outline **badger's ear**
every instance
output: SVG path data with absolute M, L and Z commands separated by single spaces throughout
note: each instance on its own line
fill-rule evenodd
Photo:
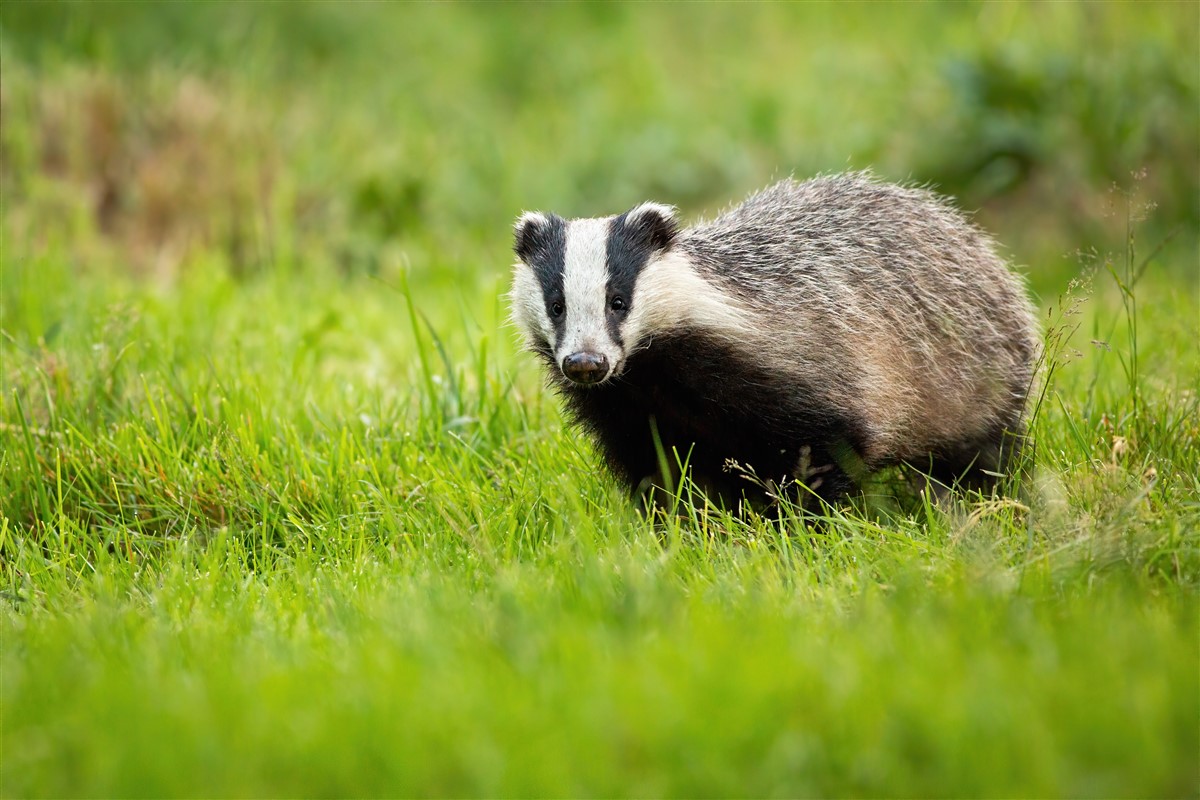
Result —
M 635 235 L 657 250 L 665 251 L 671 247 L 679 231 L 675 208 L 671 206 L 652 202 L 645 202 L 635 207 L 625 214 L 624 225 L 633 231 Z
M 519 217 L 514 226 L 514 251 L 521 260 L 528 262 L 533 253 L 540 247 L 544 245 L 550 224 L 549 218 L 541 212 L 526 212 Z

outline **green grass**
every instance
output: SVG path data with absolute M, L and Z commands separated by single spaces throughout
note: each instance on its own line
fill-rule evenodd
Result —
M 0 13 L 0 165 L 4 168 L 0 297 L 0 796 L 653 795 L 1186 796 L 1200 787 L 1200 287 L 1196 259 L 1196 7 L 934 7 L 692 11 L 420 8 L 361 16 L 315 5 L 295 16 L 214 6 L 68 8 L 5 5 Z M 688 215 L 711 211 L 779 172 L 842 168 L 847 158 L 894 178 L 937 179 L 975 208 L 1027 273 L 1047 315 L 1047 390 L 1035 413 L 1033 476 L 1001 498 L 964 497 L 937 508 L 884 491 L 821 522 L 738 520 L 689 504 L 658 528 L 639 517 L 559 410 L 504 320 L 510 221 L 524 206 L 603 214 L 647 197 L 680 203 Z M 1007 135 L 1029 146 L 1016 161 L 993 157 Z M 933 120 L 971 124 L 969 147 Z M 1071 102 L 1071 123 L 1047 109 Z

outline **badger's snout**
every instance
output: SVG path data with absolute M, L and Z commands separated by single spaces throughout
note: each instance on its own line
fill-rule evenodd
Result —
M 562 363 L 562 372 L 566 377 L 574 382 L 582 384 L 593 384 L 601 382 L 608 376 L 610 369 L 609 361 L 605 355 L 583 351 L 574 353 L 565 357 Z

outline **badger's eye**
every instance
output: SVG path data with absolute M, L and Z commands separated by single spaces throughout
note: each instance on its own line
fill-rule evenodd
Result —
M 563 306 L 561 302 L 555 301 L 550 305 L 550 310 L 552 317 L 557 318 L 563 314 L 564 310 Z
M 621 296 L 615 296 L 610 302 L 610 309 L 616 312 L 621 312 L 627 309 L 626 301 Z

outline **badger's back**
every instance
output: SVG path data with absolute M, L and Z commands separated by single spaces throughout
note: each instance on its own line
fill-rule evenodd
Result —
M 1017 431 L 1039 346 L 1034 315 L 1020 279 L 999 258 L 990 239 L 940 198 L 924 190 L 881 183 L 861 173 L 797 181 L 785 180 L 759 193 L 715 219 L 684 231 L 676 245 L 704 278 L 725 291 L 756 320 L 756 335 L 741 343 L 747 358 L 771 365 L 781 379 L 821 388 L 824 402 L 852 409 L 865 425 L 863 458 L 870 464 L 916 458 L 931 451 L 990 436 L 998 426 Z

